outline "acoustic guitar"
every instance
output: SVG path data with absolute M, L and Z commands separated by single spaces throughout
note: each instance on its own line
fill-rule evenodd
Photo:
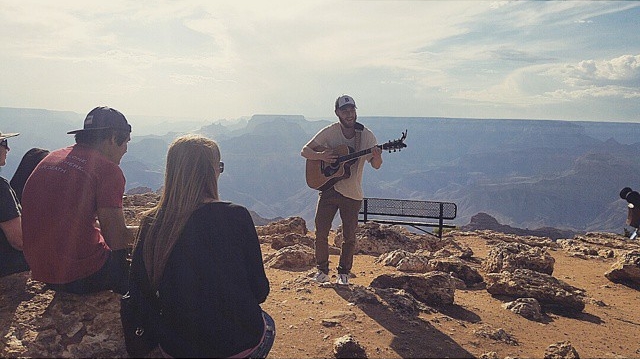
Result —
M 407 135 L 407 131 L 402 133 L 402 137 L 394 141 L 389 141 L 381 145 L 377 145 L 357 152 L 351 147 L 344 145 L 340 145 L 333 149 L 338 156 L 334 162 L 330 163 L 320 160 L 306 160 L 306 182 L 309 187 L 322 191 L 332 187 L 337 182 L 343 179 L 350 177 L 351 173 L 350 167 L 355 163 L 359 157 L 369 154 L 374 147 L 378 147 L 382 149 L 391 152 L 399 151 L 407 146 L 404 142 Z

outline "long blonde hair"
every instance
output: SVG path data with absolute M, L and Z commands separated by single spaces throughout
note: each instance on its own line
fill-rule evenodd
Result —
M 143 258 L 152 287 L 156 289 L 169 257 L 186 223 L 193 212 L 207 200 L 219 200 L 216 170 L 220 162 L 220 153 L 219 148 L 215 141 L 199 135 L 185 135 L 174 140 L 170 146 L 167 154 L 164 187 L 159 203 L 152 209 L 144 213 L 141 227 L 149 226 L 147 230 L 138 234 L 136 247 L 140 239 L 144 238 L 144 247 Z

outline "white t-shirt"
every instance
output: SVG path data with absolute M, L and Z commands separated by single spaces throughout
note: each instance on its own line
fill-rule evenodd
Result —
M 334 187 L 336 191 L 349 198 L 357 200 L 362 200 L 364 196 L 362 188 L 362 180 L 365 161 L 371 161 L 372 155 L 369 153 L 358 158 L 358 161 L 350 167 L 351 174 L 349 178 L 343 179 L 335 183 Z M 336 122 L 322 129 L 308 142 L 307 146 L 313 148 L 319 145 L 328 148 L 335 148 L 340 145 L 346 145 L 355 150 L 355 136 L 350 139 L 345 138 L 342 132 L 340 123 Z M 377 140 L 375 136 L 366 126 L 361 132 L 360 147 L 356 151 L 365 150 L 377 145 Z

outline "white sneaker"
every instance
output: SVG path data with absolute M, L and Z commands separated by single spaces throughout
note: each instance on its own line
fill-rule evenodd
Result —
M 337 280 L 337 284 L 340 285 L 349 285 L 349 274 L 338 274 Z
M 325 283 L 330 281 L 330 277 L 325 273 L 319 270 L 313 278 L 314 281 L 318 283 Z

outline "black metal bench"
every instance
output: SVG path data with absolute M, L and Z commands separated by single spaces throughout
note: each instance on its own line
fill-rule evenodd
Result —
M 372 198 L 364 198 L 359 214 L 363 215 L 358 220 L 365 223 L 370 221 L 383 224 L 404 225 L 409 226 L 435 236 L 437 235 L 430 232 L 421 227 L 429 227 L 438 228 L 437 237 L 442 238 L 443 228 L 455 228 L 456 226 L 452 224 L 445 224 L 443 220 L 452 220 L 456 218 L 457 212 L 457 207 L 455 203 L 448 202 L 428 201 L 394 199 Z M 429 219 L 434 219 L 438 222 L 426 222 L 412 220 L 416 218 Z

